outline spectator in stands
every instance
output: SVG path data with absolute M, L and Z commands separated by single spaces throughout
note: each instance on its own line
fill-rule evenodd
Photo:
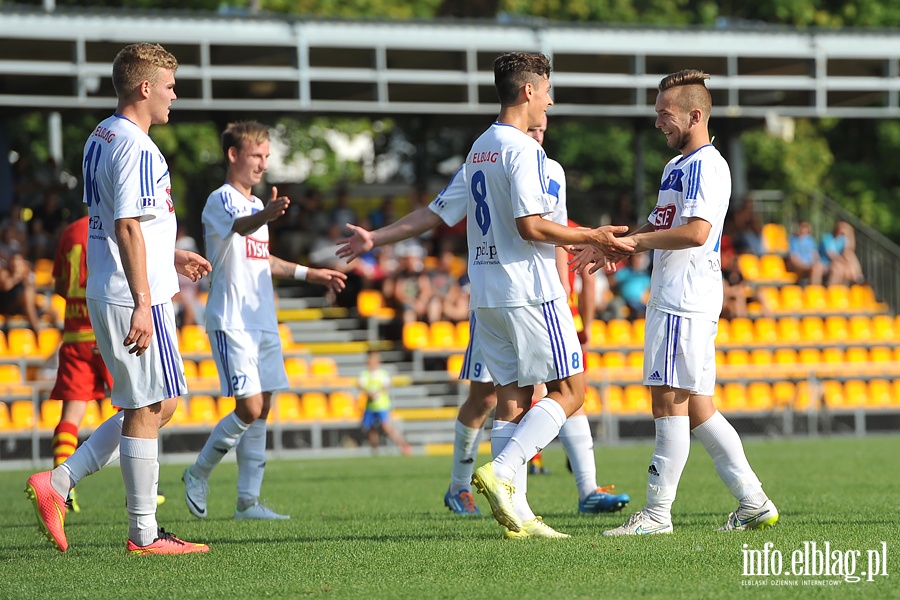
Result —
M 330 214 L 330 224 L 339 226 L 342 233 L 345 230 L 347 223 L 357 223 L 357 215 L 355 209 L 349 204 L 349 194 L 347 189 L 343 186 L 338 188 L 336 195 L 336 205 L 332 210 Z
M 734 244 L 739 253 L 750 253 L 760 256 L 765 252 L 762 237 L 762 225 L 754 209 L 754 200 L 749 194 L 744 197 L 742 202 L 732 215 L 731 223 L 733 228 L 730 233 Z
M 616 272 L 608 275 L 611 288 L 614 294 L 613 303 L 618 305 L 620 309 L 619 314 L 623 316 L 625 312 L 630 320 L 644 318 L 646 310 L 646 303 L 649 295 L 651 278 L 649 270 L 650 253 L 641 253 L 624 258 L 617 266 Z
M 367 367 L 361 371 L 358 380 L 359 387 L 366 394 L 366 405 L 362 423 L 362 429 L 367 438 L 373 452 L 377 452 L 380 442 L 380 433 L 383 432 L 406 455 L 411 454 L 411 447 L 395 427 L 390 419 L 391 401 L 389 390 L 391 385 L 391 378 L 389 374 L 381 365 L 381 355 L 379 351 L 369 350 L 367 358 Z
M 409 239 L 406 243 L 396 245 L 395 253 L 398 258 L 398 271 L 385 279 L 383 290 L 386 304 L 396 310 L 402 317 L 404 323 L 427 319 L 429 305 L 432 300 L 433 294 L 430 277 L 424 271 L 424 249 L 418 244 L 411 244 Z M 335 245 L 332 243 L 332 254 Z
M 824 234 L 821 241 L 820 248 L 821 259 L 824 266 L 828 271 L 828 285 L 844 285 L 862 283 L 864 279 L 861 266 L 855 251 L 855 233 L 853 227 L 845 221 L 837 221 L 834 226 L 833 231 Z
M 790 250 L 787 262 L 788 269 L 795 273 L 801 282 L 805 281 L 814 285 L 822 285 L 825 268 L 820 258 L 817 242 L 812 233 L 812 228 L 809 222 L 803 221 L 798 224 L 796 234 L 790 238 Z
M 36 301 L 37 296 L 33 270 L 31 264 L 27 261 L 19 250 L 13 249 L 12 253 L 5 256 L 0 256 L 0 314 L 7 316 L 24 315 L 30 328 L 36 333 L 40 328 L 40 321 Z
M 396 219 L 394 200 L 391 195 L 385 195 L 377 206 L 368 214 L 369 228 L 371 230 L 379 229 L 395 221 Z M 348 222 L 353 223 L 353 221 Z
M 738 266 L 737 255 L 733 250 L 721 253 L 721 265 L 724 291 L 723 296 L 723 307 L 721 316 L 728 319 L 748 316 L 747 303 L 749 288 Z

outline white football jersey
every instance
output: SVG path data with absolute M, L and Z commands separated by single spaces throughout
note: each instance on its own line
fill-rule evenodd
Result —
M 560 163 L 548 157 L 546 160 L 546 168 L 550 181 L 548 190 L 551 196 L 555 199 L 553 212 L 548 217 L 553 221 L 564 226 L 568 226 L 565 172 Z
M 168 302 L 179 290 L 177 275 L 174 265 L 175 238 L 177 226 L 168 167 L 165 159 L 151 138 L 134 123 L 120 115 L 113 115 L 101 122 L 86 141 L 83 158 L 84 202 L 88 205 L 89 229 L 87 252 L 88 279 L 86 297 L 122 306 L 135 306 L 123 268 L 115 228 L 115 220 L 125 218 L 139 218 L 147 254 L 147 271 L 152 306 Z
M 468 196 L 467 211 L 468 272 L 472 285 L 470 308 L 488 308 L 536 305 L 565 296 L 556 268 L 554 245 L 523 240 L 516 227 L 516 219 L 528 215 L 549 215 L 553 210 L 557 200 L 550 194 L 550 179 L 546 170 L 546 153 L 533 138 L 511 125 L 496 122 L 472 144 L 464 170 Z
M 712 224 L 709 237 L 701 247 L 677 250 L 654 250 L 650 298 L 648 304 L 666 312 L 682 316 L 699 316 L 717 321 L 723 305 L 723 288 L 720 258 L 720 245 L 725 216 L 728 209 L 731 192 L 731 176 L 727 163 L 715 147 L 709 144 L 684 157 L 673 158 L 665 167 L 659 191 L 657 204 L 648 219 L 656 230 L 673 228 L 687 223 L 689 218 L 698 217 Z
M 269 254 L 269 232 L 267 223 L 245 237 L 231 230 L 235 220 L 258 212 L 264 208 L 263 202 L 254 196 L 249 199 L 227 182 L 209 195 L 202 214 L 205 245 L 208 259 L 211 263 L 210 286 L 205 314 L 207 331 L 231 329 L 245 329 L 278 332 Z

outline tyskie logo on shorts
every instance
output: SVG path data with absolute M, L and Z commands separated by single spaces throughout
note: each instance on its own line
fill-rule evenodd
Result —
M 248 259 L 255 259 L 268 260 L 269 256 L 269 241 L 257 240 L 248 236 L 246 238 L 246 255 Z

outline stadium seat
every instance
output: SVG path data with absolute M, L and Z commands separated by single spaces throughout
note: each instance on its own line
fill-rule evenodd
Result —
M 639 319 L 635 319 L 632 323 L 632 332 L 631 330 L 632 343 L 638 343 L 643 344 L 645 337 L 645 327 L 646 323 L 645 319 L 641 318 Z
M 797 285 L 786 285 L 781 287 L 780 292 L 779 304 L 780 310 L 793 313 L 804 311 L 803 289 Z
M 787 381 L 776 381 L 772 386 L 772 390 L 773 400 L 776 407 L 781 407 L 790 406 L 794 404 L 796 392 L 794 383 Z
M 729 410 L 745 410 L 746 406 L 746 401 L 747 391 L 746 387 L 743 383 L 735 382 L 729 382 L 724 384 L 723 389 L 722 408 Z
M 782 255 L 789 254 L 789 239 L 784 225 L 777 223 L 767 223 L 762 226 L 761 235 L 764 252 Z
M 588 372 L 594 371 L 602 367 L 602 358 L 600 354 L 596 352 L 587 352 L 585 355 L 585 367 Z
M 817 364 L 822 362 L 821 351 L 817 348 L 806 347 L 800 350 L 798 354 L 799 362 L 803 364 Z
M 395 311 L 391 308 L 385 307 L 383 295 L 380 290 L 369 289 L 360 291 L 357 297 L 357 309 L 360 316 L 366 318 L 392 319 L 395 315 Z
M 167 427 L 173 426 L 190 425 L 190 416 L 184 398 L 178 398 L 176 408 L 170 420 L 167 425 Z
M 846 400 L 844 392 L 844 387 L 842 383 L 836 380 L 824 380 L 822 384 L 823 399 L 825 404 L 829 407 L 835 408 L 844 406 Z
M 53 283 L 53 277 L 52 273 L 53 267 L 53 259 L 39 258 L 34 261 L 33 270 L 35 287 L 44 288 L 51 287 Z
M 879 346 L 870 348 L 868 353 L 869 355 L 869 361 L 877 363 L 889 363 L 894 361 L 894 358 L 892 348 Z
M 6 402 L 0 401 L 0 431 L 11 429 L 11 425 L 9 407 Z
M 822 360 L 824 363 L 835 364 L 839 364 L 845 362 L 844 350 L 839 347 L 827 347 L 822 350 L 821 355 Z
M 773 254 L 764 254 L 759 260 L 760 278 L 765 281 L 784 283 L 794 283 L 796 280 L 796 275 L 787 271 L 784 260 L 781 255 Z
M 802 333 L 799 319 L 795 317 L 782 317 L 778 319 L 777 324 L 779 335 L 779 341 L 783 343 L 788 343 L 795 344 L 802 341 Z
M 608 412 L 617 414 L 623 412 L 624 396 L 624 391 L 622 387 L 618 385 L 607 385 L 600 388 L 600 393 L 603 409 Z M 900 379 L 897 383 L 900 384 Z
M 58 425 L 62 412 L 63 404 L 62 400 L 48 399 L 41 402 L 40 411 L 39 428 L 52 430 Z
M 801 328 L 803 340 L 809 342 L 819 342 L 825 340 L 825 332 L 824 323 L 821 317 L 810 315 L 811 316 L 806 316 L 801 319 Z
M 881 379 L 873 379 L 868 382 L 868 392 L 866 400 L 867 405 L 875 407 L 880 407 L 889 405 L 893 403 L 891 385 L 887 380 Z
M 622 319 L 613 319 L 607 322 L 606 343 L 612 346 L 617 347 L 632 345 L 635 341 L 632 335 L 632 329 L 631 324 L 628 320 Z
M 447 366 L 447 374 L 454 378 L 458 378 L 460 374 L 465 358 L 463 354 L 454 354 L 448 357 Z
M 118 409 L 112 405 L 110 398 L 104 398 L 100 403 L 100 415 L 102 420 L 104 421 L 112 416 L 119 411 Z
M 202 379 L 206 379 L 218 381 L 219 379 L 219 375 L 215 361 L 211 358 L 201 360 L 198 365 L 198 372 L 197 376 Z
M 774 399 L 772 389 L 768 382 L 751 382 L 747 388 L 747 400 L 746 404 L 747 408 L 755 410 L 770 410 L 774 405 Z
M 296 357 L 287 357 L 284 362 L 286 373 L 289 379 L 301 379 L 309 377 L 309 367 L 307 362 L 304 358 Z
M 774 361 L 773 352 L 766 348 L 756 348 L 750 351 L 750 364 L 756 365 L 767 366 L 773 364 Z
M 739 317 L 730 320 L 730 341 L 734 344 L 749 344 L 754 342 L 754 338 L 753 323 L 749 318 Z
M 821 385 L 811 387 L 808 381 L 804 380 L 797 383 L 795 387 L 795 394 L 793 408 L 796 410 L 806 410 L 812 406 L 819 406 L 822 392 Z
M 777 313 L 781 310 L 779 289 L 775 287 L 765 286 L 761 286 L 757 288 L 757 295 L 761 301 L 772 311 Z
M 599 392 L 594 386 L 586 386 L 585 393 L 584 410 L 589 414 L 600 414 L 602 411 L 602 406 Z
M 310 363 L 310 374 L 315 377 L 334 377 L 338 375 L 338 368 L 335 359 L 327 356 L 318 356 L 313 358 Z
M 461 350 L 463 348 L 456 348 L 456 328 L 455 324 L 448 321 L 437 321 L 430 324 L 429 328 L 428 347 L 432 349 L 444 350 L 451 349 L 457 349 Z
M 192 360 L 183 359 L 183 366 L 186 380 L 196 379 L 198 376 L 198 368 L 196 362 Z
M 234 411 L 236 406 L 236 399 L 232 396 L 220 396 L 217 400 L 217 415 L 220 420 Z
M 626 366 L 633 367 L 643 369 L 643 363 L 644 355 L 643 351 L 636 350 L 628 353 L 626 360 Z
M 871 318 L 872 335 L 873 339 L 880 340 L 895 340 L 895 332 L 894 319 L 888 315 L 877 315 Z
M 298 345 L 294 343 L 292 333 L 290 327 L 285 323 L 279 323 L 278 327 L 279 335 L 282 345 L 283 350 L 287 351 L 296 349 Z
M 869 317 L 864 315 L 855 315 L 849 318 L 848 325 L 849 330 L 848 335 L 849 339 L 854 340 L 867 340 L 871 339 L 873 335 Z
M 821 312 L 828 309 L 828 301 L 825 286 L 809 284 L 804 287 L 803 304 L 805 309 L 814 312 Z
M 354 420 L 360 418 L 362 412 L 358 410 L 360 404 L 355 396 L 351 393 L 347 391 L 334 391 L 329 396 L 329 414 L 333 419 Z
M 470 324 L 468 320 L 457 322 L 455 326 L 455 347 L 462 348 L 466 348 L 470 341 Z
M 44 356 L 50 356 L 56 352 L 62 340 L 62 335 L 60 330 L 54 327 L 46 327 L 39 331 L 37 338 L 39 353 Z
M 626 357 L 623 352 L 615 351 L 611 351 L 603 353 L 603 367 L 609 369 L 613 369 L 626 366 Z
M 726 352 L 727 360 L 727 364 L 733 366 L 746 366 L 750 364 L 750 355 L 748 351 L 744 349 L 734 349 Z
M 851 347 L 846 349 L 845 356 L 845 361 L 849 363 L 866 363 L 870 361 L 869 351 L 865 348 L 861 347 Z
M 275 408 L 276 418 L 281 422 L 296 422 L 301 420 L 303 416 L 300 397 L 294 393 L 282 393 L 278 395 L 275 404 Z M 324 394 L 320 394 L 323 398 L 323 405 L 324 407 Z M 323 417 L 325 412 L 323 407 Z
M 731 342 L 730 329 L 730 323 L 728 319 L 720 318 L 717 324 L 717 334 L 715 340 L 716 344 L 727 344 Z
M 0 383 L 23 383 L 22 372 L 20 366 L 15 364 L 0 364 Z
M 402 339 L 404 347 L 409 350 L 423 349 L 429 344 L 429 329 L 427 323 L 418 321 L 404 323 L 402 330 Z
M 869 386 L 867 382 L 855 379 L 844 382 L 844 405 L 853 407 L 865 405 L 869 403 Z
M 63 325 L 66 306 L 66 300 L 58 294 L 54 293 L 50 297 L 50 310 L 56 319 L 57 321 L 57 325 Z
M 851 307 L 855 309 L 871 309 L 877 307 L 877 302 L 875 296 L 874 291 L 870 286 L 866 285 L 855 284 L 850 287 L 850 297 Z
M 25 328 L 16 328 L 9 330 L 7 336 L 8 355 L 15 356 L 25 356 L 38 353 L 38 342 L 33 330 Z
M 328 418 L 328 407 L 327 398 L 324 393 L 318 392 L 305 392 L 301 398 L 302 414 L 304 420 L 319 421 Z
M 596 319 L 591 323 L 590 342 L 591 347 L 601 346 L 606 344 L 606 322 L 598 319 Z
M 185 354 L 211 354 L 211 349 L 209 339 L 204 328 L 199 325 L 192 325 L 183 325 L 180 330 L 181 338 L 179 346 L 180 351 Z
M 189 421 L 195 424 L 207 424 L 214 425 L 218 420 L 218 411 L 215 399 L 211 396 L 207 395 L 196 395 L 190 397 L 188 401 L 189 415 Z
M 793 348 L 779 348 L 775 350 L 774 357 L 775 363 L 781 365 L 793 365 L 799 363 L 797 351 Z
M 650 392 L 646 386 L 637 384 L 632 384 L 625 387 L 622 407 L 622 411 L 628 413 L 644 413 L 649 414 L 651 410 Z
M 773 318 L 767 317 L 759 317 L 754 322 L 754 340 L 759 343 L 771 344 L 779 341 L 778 338 L 777 323 Z
M 757 255 L 747 253 L 738 255 L 738 267 L 744 279 L 750 282 L 755 282 L 761 280 L 759 261 Z
M 845 341 L 849 339 L 850 333 L 848 320 L 844 316 L 836 315 L 830 315 L 825 318 L 825 331 L 826 339 L 833 341 Z
M 31 429 L 35 424 L 34 406 L 31 400 L 16 400 L 11 403 L 10 410 L 10 419 L 11 427 L 18 430 L 27 429 Z
M 850 290 L 848 286 L 842 285 L 831 285 L 827 287 L 828 305 L 831 310 L 840 311 L 849 311 L 851 308 Z
M 6 333 L 0 330 L 0 355 L 6 355 L 9 353 L 8 349 L 7 338 Z M 0 324 L 2 324 L 2 317 L 0 317 Z
M 92 429 L 97 427 L 105 420 L 102 415 L 101 411 L 100 402 L 92 401 L 85 403 L 85 414 L 82 420 L 81 427 L 88 429 Z

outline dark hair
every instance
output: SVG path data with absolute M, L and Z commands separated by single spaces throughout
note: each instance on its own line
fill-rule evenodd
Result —
M 240 151 L 243 147 L 244 141 L 252 141 L 258 144 L 270 139 L 268 127 L 255 121 L 230 123 L 226 128 L 221 135 L 221 143 L 224 156 L 227 162 L 229 148 L 235 147 Z
M 679 90 L 678 103 L 683 110 L 687 111 L 698 109 L 703 113 L 704 117 L 708 118 L 711 111 L 712 103 L 711 97 L 705 82 L 711 77 L 706 72 L 694 69 L 685 69 L 668 75 L 661 80 L 658 86 L 659 93 L 676 88 L 684 88 Z
M 511 52 L 502 55 L 495 59 L 493 66 L 494 70 L 494 81 L 500 103 L 504 106 L 514 103 L 518 95 L 519 89 L 528 82 L 537 85 L 539 81 L 545 77 L 549 77 L 551 70 L 549 58 L 541 53 Z

